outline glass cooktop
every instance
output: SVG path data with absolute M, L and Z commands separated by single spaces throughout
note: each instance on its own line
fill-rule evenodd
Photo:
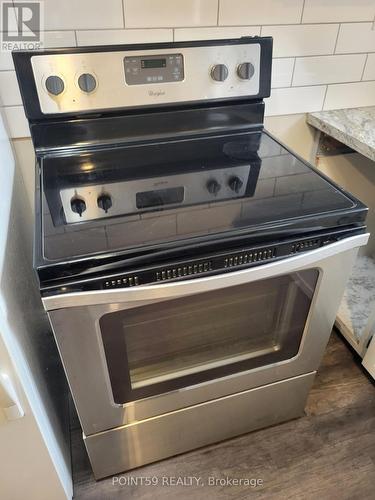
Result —
M 356 206 L 356 202 L 287 150 L 265 132 L 247 133 L 138 145 L 91 151 L 77 155 L 46 157 L 41 164 L 42 191 L 41 200 L 41 257 L 45 263 L 78 259 L 94 254 L 110 254 L 136 248 L 175 243 L 183 246 L 187 240 L 216 238 L 256 231 L 265 226 L 278 226 L 281 231 L 297 220 L 306 220 L 305 227 L 310 226 L 308 221 L 328 213 L 349 211 Z

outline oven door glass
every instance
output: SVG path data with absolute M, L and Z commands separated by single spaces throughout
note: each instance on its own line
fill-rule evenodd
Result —
M 100 327 L 111 385 L 115 402 L 120 404 L 178 389 L 295 357 L 298 352 L 308 316 L 319 274 L 318 269 L 310 269 L 268 279 L 225 288 L 109 313 L 100 318 Z

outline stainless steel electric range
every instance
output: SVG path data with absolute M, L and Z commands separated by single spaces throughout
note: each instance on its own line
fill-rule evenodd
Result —
M 268 134 L 263 128 L 264 98 L 270 95 L 272 39 L 255 37 L 229 40 L 81 48 L 14 53 L 14 61 L 37 158 L 35 261 L 43 303 L 48 313 L 83 430 L 84 439 L 95 475 L 99 478 L 282 421 L 300 416 L 328 339 L 345 285 L 359 247 L 368 241 L 365 227 L 366 207 L 331 182 Z

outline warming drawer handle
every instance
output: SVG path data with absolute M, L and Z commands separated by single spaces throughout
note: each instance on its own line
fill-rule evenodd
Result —
M 367 244 L 369 233 L 350 237 L 317 249 L 281 260 L 246 269 L 189 280 L 151 285 L 95 291 L 80 292 L 57 295 L 42 298 L 46 311 L 71 307 L 118 303 L 131 303 L 176 298 L 255 281 L 299 270 L 308 266 L 316 265 L 322 260 L 340 253 Z

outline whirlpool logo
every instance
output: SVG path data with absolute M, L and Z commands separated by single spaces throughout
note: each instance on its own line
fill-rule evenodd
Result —
M 165 95 L 165 91 L 163 90 L 149 90 L 148 93 L 149 96 L 156 97 L 163 96 Z

